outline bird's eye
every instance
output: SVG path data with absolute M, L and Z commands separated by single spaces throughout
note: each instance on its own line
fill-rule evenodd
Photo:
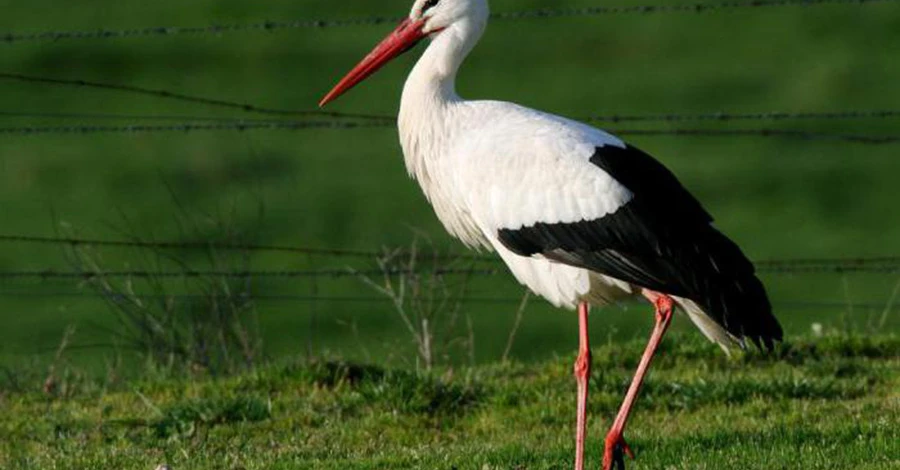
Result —
M 438 5 L 438 4 L 440 0 L 427 0 L 423 6 L 422 11 L 423 14 L 430 9 Z

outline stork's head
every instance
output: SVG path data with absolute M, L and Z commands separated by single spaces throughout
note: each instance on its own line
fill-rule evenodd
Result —
M 488 5 L 487 0 L 415 0 L 408 20 L 415 21 L 423 21 L 423 31 L 428 35 L 442 31 L 458 21 L 465 19 L 485 21 L 488 15 Z
M 405 19 L 328 93 L 319 104 L 321 108 L 373 74 L 386 64 L 410 49 L 426 37 L 434 38 L 456 25 L 468 21 L 483 24 L 487 19 L 489 13 L 487 0 L 415 0 L 409 16 Z

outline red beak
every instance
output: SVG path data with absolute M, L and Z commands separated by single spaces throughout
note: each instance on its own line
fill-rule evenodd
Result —
M 319 106 L 323 107 L 343 94 L 373 74 L 386 64 L 410 49 L 428 35 L 423 32 L 424 20 L 413 21 L 407 18 L 402 21 L 393 32 L 389 35 L 377 46 L 354 68 L 320 101 Z

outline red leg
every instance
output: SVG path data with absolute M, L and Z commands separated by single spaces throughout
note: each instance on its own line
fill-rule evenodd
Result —
M 574 373 L 577 384 L 577 413 L 575 470 L 584 470 L 584 446 L 586 434 L 586 413 L 588 390 L 588 381 L 591 369 L 591 355 L 589 343 L 588 324 L 589 305 L 585 302 L 581 302 L 578 307 L 579 327 L 579 353 L 574 366 Z
M 624 459 L 622 453 L 626 453 L 633 459 L 634 455 L 624 439 L 623 434 L 628 418 L 654 354 L 671 322 L 673 311 L 673 299 L 667 295 L 645 290 L 641 293 L 655 306 L 656 314 L 656 323 L 640 362 L 614 423 L 606 436 L 603 464 L 603 470 L 612 470 L 614 463 L 624 470 Z

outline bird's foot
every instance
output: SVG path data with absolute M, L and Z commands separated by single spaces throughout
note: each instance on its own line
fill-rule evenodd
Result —
M 625 466 L 624 455 L 627 454 L 631 459 L 635 458 L 634 454 L 626 442 L 621 432 L 610 431 L 606 438 L 603 462 L 603 470 L 613 470 L 614 468 L 618 470 L 625 470 Z

